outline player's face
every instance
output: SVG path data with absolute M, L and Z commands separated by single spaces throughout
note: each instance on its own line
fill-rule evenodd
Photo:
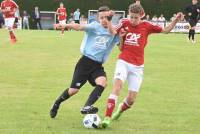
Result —
M 134 25 L 138 25 L 140 23 L 141 19 L 141 15 L 138 13 L 130 13 L 129 11 L 130 19 L 131 23 Z
M 63 8 L 64 5 L 62 4 L 60 4 L 60 8 Z
M 198 1 L 196 0 L 192 0 L 192 4 L 194 5 L 198 3 Z
M 101 25 L 106 28 L 107 26 L 108 18 L 107 20 L 108 14 L 110 12 L 107 11 L 103 11 L 105 12 L 99 12 L 98 15 L 98 19 Z

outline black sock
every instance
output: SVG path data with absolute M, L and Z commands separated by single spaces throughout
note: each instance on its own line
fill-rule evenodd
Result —
M 85 102 L 85 106 L 90 106 L 94 104 L 99 98 L 104 90 L 105 87 L 101 86 L 102 85 L 97 85 L 93 91 L 91 93 L 86 103 Z
M 64 90 L 64 91 L 57 99 L 55 103 L 58 105 L 60 105 L 60 103 L 68 99 L 70 96 L 68 93 L 68 90 L 70 89 L 68 89 Z
M 195 30 L 191 30 L 192 41 L 193 40 L 194 41 Z
M 192 34 L 192 30 L 190 28 L 188 36 L 189 40 L 190 40 Z

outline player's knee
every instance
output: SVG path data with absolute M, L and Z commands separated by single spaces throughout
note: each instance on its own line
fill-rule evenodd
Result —
M 96 83 L 96 85 L 99 85 L 105 88 L 107 85 L 107 81 L 106 77 L 99 77 L 101 78 L 97 78 Z
M 78 93 L 79 91 L 79 89 L 75 88 L 69 88 L 68 93 L 71 97 L 72 96 Z

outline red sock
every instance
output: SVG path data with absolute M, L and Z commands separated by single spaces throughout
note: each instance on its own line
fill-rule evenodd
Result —
M 111 117 L 114 109 L 115 107 L 115 102 L 116 104 L 115 99 L 111 99 L 109 98 L 107 102 L 106 115 L 106 117 Z
M 130 108 L 130 106 L 125 102 L 123 102 L 123 104 L 121 108 L 122 113 L 123 112 Z
M 13 31 L 9 31 L 11 41 L 13 39 L 17 39 L 16 38 Z

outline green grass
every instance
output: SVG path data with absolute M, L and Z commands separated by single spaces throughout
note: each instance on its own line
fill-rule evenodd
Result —
M 55 99 L 65 88 L 69 86 L 75 65 L 80 56 L 79 48 L 83 36 L 83 32 L 66 32 L 65 36 L 61 36 L 59 31 L 16 31 L 18 41 L 16 45 L 10 45 L 8 38 L 7 31 L 0 29 L 0 134 L 93 134 L 171 134 L 199 134 L 200 130 L 200 40 L 200 35 L 197 35 L 197 44 L 194 46 L 186 41 L 186 35 L 182 34 L 154 35 L 150 36 L 149 43 L 145 51 L 145 64 L 144 81 L 136 102 L 132 109 L 128 110 L 120 119 L 121 120 L 112 123 L 111 127 L 105 130 L 89 130 L 84 128 L 82 124 L 83 117 L 80 113 L 80 109 L 83 105 L 92 88 L 89 84 L 85 85 L 78 94 L 63 104 L 56 119 L 50 119 L 49 112 L 51 106 Z M 108 77 L 108 86 L 100 99 L 96 104 L 100 109 L 99 115 L 103 118 L 107 98 L 112 88 L 112 79 L 116 61 L 119 50 L 115 48 L 105 66 Z M 127 92 L 127 86 L 126 84 L 118 101 L 122 101 Z

